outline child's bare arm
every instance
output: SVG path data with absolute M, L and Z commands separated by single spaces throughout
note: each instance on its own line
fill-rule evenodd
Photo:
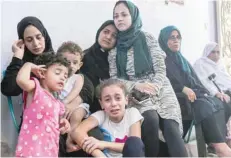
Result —
M 91 116 L 85 120 L 82 122 L 81 122 L 79 126 L 73 129 L 72 128 L 71 136 L 74 141 L 79 145 L 82 147 L 82 144 L 81 144 L 84 139 L 88 137 L 88 133 L 87 135 L 88 131 L 89 131 L 94 128 L 98 126 L 98 121 L 92 116 Z
M 104 149 L 108 149 L 116 152 L 120 152 L 122 153 L 124 147 L 124 143 L 110 142 L 104 141 L 100 141 L 92 137 L 87 137 L 89 138 L 85 138 L 83 147 L 88 153 L 92 153 L 94 150 L 99 149 L 103 150 Z M 129 136 L 135 136 L 140 138 L 141 136 L 141 121 L 137 121 L 136 123 L 132 124 L 129 130 Z M 91 147 L 88 147 L 89 146 Z
M 35 65 L 31 63 L 27 62 L 28 63 L 25 63 L 21 69 L 19 71 L 17 76 L 16 81 L 20 88 L 27 92 L 30 92 L 34 90 L 35 86 L 35 85 L 34 81 L 30 80 L 30 76 L 32 69 L 32 67 L 35 67 Z
M 77 76 L 76 79 L 74 86 L 71 91 L 63 101 L 65 104 L 68 104 L 74 99 L 78 96 L 83 86 L 84 82 L 84 76 L 79 74 L 73 74 Z
M 75 110 L 71 113 L 71 116 L 66 119 L 70 120 L 71 129 L 72 128 L 77 127 L 86 115 L 88 113 L 84 110 L 86 109 L 80 108 L 79 108 Z
M 101 150 L 97 149 L 95 149 L 91 154 L 92 156 L 97 157 L 107 157 Z
M 92 116 L 91 116 L 85 120 L 76 128 L 72 130 L 71 135 L 72 141 L 73 139 L 75 143 L 76 142 L 82 149 L 84 140 L 85 139 L 89 137 L 87 133 L 92 129 L 98 126 L 98 121 Z M 99 149 L 95 149 L 95 150 L 91 152 L 92 156 L 97 157 L 105 157 L 104 153 L 100 150 Z
M 129 136 L 135 136 L 141 138 L 141 121 L 137 121 L 137 122 L 131 125 L 129 129 Z

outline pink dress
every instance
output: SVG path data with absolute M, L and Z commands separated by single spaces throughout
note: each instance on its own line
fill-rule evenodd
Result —
M 59 141 L 59 133 L 60 135 L 59 126 L 59 115 L 64 114 L 64 104 L 62 103 L 41 87 L 39 82 L 36 78 L 32 78 L 36 85 L 32 102 L 29 107 L 24 110 L 23 117 L 23 121 L 18 139 L 18 143 L 16 149 L 16 157 L 58 157 Z

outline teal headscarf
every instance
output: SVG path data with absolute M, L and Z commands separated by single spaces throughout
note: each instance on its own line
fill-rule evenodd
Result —
M 130 28 L 128 30 L 124 31 L 119 31 L 117 37 L 117 46 L 116 44 L 117 52 L 116 58 L 117 72 L 117 76 L 120 78 L 128 79 L 128 77 L 126 73 L 127 57 L 127 53 L 130 48 L 133 47 L 134 53 L 134 62 L 135 76 L 138 77 L 143 76 L 141 75 L 147 74 L 153 71 L 153 69 L 151 57 L 147 44 L 145 34 L 141 31 L 142 23 L 139 13 L 138 9 L 132 2 L 128 1 L 118 1 L 115 6 L 116 7 L 119 3 L 123 3 L 128 7 L 130 14 L 132 18 L 132 24 Z
M 172 31 L 176 30 L 179 34 L 181 38 L 181 36 L 180 31 L 174 26 L 168 26 L 164 28 L 163 28 L 160 33 L 158 41 L 159 41 L 160 46 L 165 53 L 166 53 L 168 59 L 168 57 L 170 58 L 178 64 L 183 70 L 184 71 L 189 74 L 191 74 L 191 70 L 188 64 L 188 62 L 182 55 L 180 51 L 176 52 L 172 52 L 168 46 L 167 44 L 168 40 L 171 35 Z

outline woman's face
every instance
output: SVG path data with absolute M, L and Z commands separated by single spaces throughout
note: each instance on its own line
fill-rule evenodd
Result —
M 178 32 L 179 31 L 174 30 L 174 32 L 173 30 L 169 38 L 168 39 L 167 46 L 168 44 L 169 49 L 173 52 L 178 52 L 180 50 L 181 42 L 181 37 Z
M 217 63 L 219 61 L 220 57 L 220 55 L 219 46 L 216 46 L 207 57 L 213 61 Z
M 43 53 L 45 49 L 45 39 L 40 31 L 35 27 L 31 25 L 29 25 L 29 27 L 28 25 L 24 31 L 24 43 L 29 51 L 33 54 L 38 55 Z
M 130 14 L 129 10 L 125 4 L 124 3 L 120 3 L 115 7 L 114 12 L 114 13 L 113 17 L 116 28 L 120 31 L 125 31 L 130 28 L 130 27 L 132 24 L 132 18 Z
M 102 49 L 107 50 L 108 50 L 112 49 L 115 45 L 116 41 L 117 31 L 114 25 L 109 25 L 107 26 L 102 30 L 101 31 L 98 38 L 98 42 Z

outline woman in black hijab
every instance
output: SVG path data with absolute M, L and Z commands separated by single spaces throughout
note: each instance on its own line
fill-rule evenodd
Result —
M 106 79 L 110 78 L 109 73 L 109 64 L 107 59 L 108 55 L 108 52 L 114 47 L 116 43 L 116 39 L 117 31 L 114 25 L 114 24 L 113 20 L 109 20 L 105 22 L 104 22 L 98 30 L 96 36 L 96 40 L 94 44 L 88 49 L 84 51 L 85 54 L 83 60 L 83 65 L 81 68 L 81 72 L 84 74 L 90 79 L 93 84 L 95 88 L 99 85 L 100 81 Z M 95 97 L 93 103 L 90 107 L 90 109 L 91 113 L 95 112 L 101 109 L 97 97 Z
M 5 75 L 1 83 L 1 93 L 7 96 L 16 96 L 22 93 L 22 89 L 17 85 L 16 81 L 16 77 L 18 73 L 18 72 L 25 62 L 33 62 L 34 58 L 43 53 L 44 52 L 53 51 L 51 40 L 49 35 L 46 29 L 42 23 L 38 18 L 30 16 L 24 18 L 18 23 L 17 28 L 18 35 L 19 39 L 13 44 L 12 49 L 14 55 L 10 64 L 7 68 L 5 72 Z

